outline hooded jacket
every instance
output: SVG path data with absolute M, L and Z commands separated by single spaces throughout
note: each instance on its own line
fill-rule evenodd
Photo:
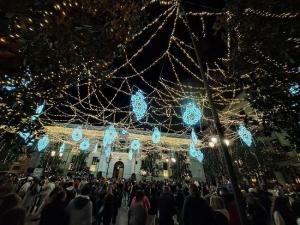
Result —
M 91 202 L 89 197 L 87 196 L 82 195 L 78 195 L 75 199 L 71 200 L 68 206 L 67 205 L 67 210 L 69 217 L 69 225 L 92 225 L 92 202 Z

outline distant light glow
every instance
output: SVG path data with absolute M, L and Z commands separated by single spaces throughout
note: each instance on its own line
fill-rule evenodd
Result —
M 121 132 L 121 134 L 125 136 L 126 135 L 128 134 L 128 131 L 124 129 L 122 129 Z
M 8 85 L 4 85 L 3 88 L 9 92 L 13 91 L 17 88 L 16 87 L 14 84 L 10 84 Z
M 230 145 L 230 141 L 228 139 L 224 139 L 224 142 L 226 146 L 229 146 Z
M 212 143 L 216 144 L 218 141 L 219 140 L 215 137 L 212 137 L 211 140 Z
M 183 107 L 183 116 L 182 114 L 183 121 L 186 125 L 191 126 L 192 126 L 199 122 L 202 117 L 202 112 L 201 110 L 195 102 L 192 101 L 188 103 Z
M 295 84 L 291 86 L 290 85 L 289 91 L 292 96 L 295 96 L 299 94 L 300 92 L 300 85 L 299 84 Z
M 133 112 L 134 113 L 137 120 L 138 121 L 139 121 L 145 116 L 147 109 L 147 104 L 145 100 L 145 96 L 144 96 L 142 91 L 140 90 L 139 89 L 136 93 L 131 96 L 131 104 Z
M 80 150 L 84 151 L 88 150 L 89 146 L 90 146 L 90 142 L 88 138 L 84 138 L 84 139 L 80 144 L 79 149 L 80 147 Z
M 104 147 L 107 146 L 112 145 L 115 141 L 117 137 L 117 132 L 114 126 L 112 125 L 111 125 L 107 128 L 106 129 L 104 135 L 103 141 L 103 145 Z
M 158 144 L 160 142 L 161 134 L 161 133 L 157 127 L 155 127 L 152 133 L 152 141 L 154 144 Z
M 199 144 L 198 143 L 198 138 L 194 129 L 192 129 L 191 135 L 192 143 L 195 145 Z
M 41 139 L 39 139 L 37 146 L 39 152 L 43 151 L 48 145 L 49 143 L 49 139 L 48 135 L 44 135 Z
M 31 116 L 31 121 L 36 121 L 34 120 L 38 119 L 39 116 L 38 115 L 35 115 Z
M 71 136 L 73 141 L 77 142 L 81 140 L 83 136 L 82 128 L 80 127 L 78 127 L 74 129 Z
M 241 140 L 249 147 L 252 145 L 253 139 L 251 132 L 243 125 L 245 124 L 240 124 L 238 130 L 238 134 Z
M 128 159 L 131 160 L 132 160 L 133 156 L 133 151 L 130 149 L 128 153 Z
M 215 145 L 213 142 L 209 142 L 209 147 L 213 148 Z
M 63 153 L 65 150 L 65 142 L 64 142 L 60 145 L 59 149 L 59 153 Z
M 141 142 L 137 139 L 133 140 L 131 142 L 130 148 L 132 151 L 139 152 L 139 151 L 141 147 Z

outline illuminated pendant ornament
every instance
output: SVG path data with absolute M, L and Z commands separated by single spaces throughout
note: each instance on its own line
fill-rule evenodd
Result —
M 196 153 L 196 157 L 195 158 L 201 163 L 202 163 L 204 156 L 204 155 L 201 150 L 198 150 Z
M 292 96 L 295 96 L 299 94 L 300 92 L 300 85 L 299 84 L 295 84 L 291 86 L 290 85 L 289 91 Z
M 12 84 L 7 85 L 3 86 L 4 89 L 9 92 L 14 91 L 16 88 L 16 86 Z
M 104 147 L 110 145 L 112 145 L 115 141 L 117 137 L 117 132 L 114 126 L 112 125 L 111 125 L 107 128 L 106 129 L 104 135 L 103 141 L 103 145 Z
M 64 153 L 65 149 L 65 142 L 64 142 L 60 145 L 59 149 L 59 153 Z
M 191 135 L 192 143 L 195 145 L 199 144 L 198 143 L 198 139 L 194 129 L 192 129 Z
M 130 150 L 137 152 L 139 152 L 141 145 L 140 141 L 138 139 L 134 139 L 136 140 L 131 141 Z
M 34 115 L 31 117 L 31 121 L 36 121 L 34 120 L 38 119 L 39 116 L 38 115 Z
M 98 149 L 98 143 L 96 143 L 94 147 L 93 153 L 97 153 Z
M 43 111 L 45 106 L 45 102 L 42 104 L 37 106 L 35 113 L 38 115 L 40 115 Z
M 139 121 L 144 117 L 147 110 L 147 104 L 145 100 L 145 96 L 144 96 L 142 91 L 140 90 L 139 89 L 136 93 L 131 96 L 131 104 L 133 112 L 134 113 L 137 120 L 138 121 Z
M 48 135 L 44 135 L 38 142 L 38 143 L 37 147 L 39 152 L 44 150 L 47 146 L 49 143 L 49 139 Z
M 189 147 L 189 155 L 192 157 L 196 157 L 196 151 L 197 151 L 195 146 L 192 142 Z
M 132 160 L 133 156 L 133 151 L 131 150 L 129 150 L 128 155 L 128 159 L 131 160 Z
M 127 132 L 124 128 L 123 130 L 122 128 L 121 133 L 123 136 L 128 135 L 128 130 Z
M 249 147 L 252 145 L 253 139 L 251 132 L 243 125 L 245 124 L 240 124 L 238 130 L 238 134 L 241 140 Z
M 183 116 L 183 121 L 186 125 L 191 126 L 192 126 L 199 122 L 202 117 L 202 112 L 198 105 L 193 102 L 190 102 L 184 106 L 183 113 L 182 118 Z
M 105 157 L 108 158 L 110 157 L 111 153 L 111 146 L 109 145 L 107 146 L 105 146 L 104 149 Z
M 81 140 L 83 136 L 82 129 L 81 127 L 78 127 L 74 129 L 71 136 L 73 141 L 77 142 Z
M 90 145 L 89 139 L 85 138 L 80 144 L 79 149 L 80 147 L 80 150 L 84 151 L 88 150 L 88 149 Z
M 158 128 L 156 127 L 155 127 L 152 134 L 152 141 L 154 144 L 158 144 L 160 142 L 161 134 Z
M 27 140 L 30 136 L 30 132 L 22 131 L 21 132 L 20 130 L 19 135 L 26 143 Z

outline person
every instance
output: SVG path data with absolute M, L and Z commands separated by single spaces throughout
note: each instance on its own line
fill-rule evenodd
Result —
M 26 182 L 22 185 L 18 193 L 18 195 L 22 198 L 26 197 L 25 196 L 25 195 L 29 189 L 33 181 L 33 178 L 32 177 L 28 177 Z
M 249 218 L 253 225 L 263 225 L 268 224 L 268 214 L 263 206 L 255 196 L 251 193 L 249 193 L 246 199 L 247 207 L 247 212 L 249 216 Z
M 174 225 L 174 223 L 173 216 L 174 216 L 176 212 L 175 205 L 175 201 L 170 191 L 170 187 L 168 186 L 164 186 L 162 195 L 161 196 L 159 199 L 158 203 L 159 219 L 159 224 L 168 225 Z
M 177 188 L 177 192 L 175 198 L 176 207 L 177 211 L 177 219 L 179 224 L 181 225 L 183 223 L 182 219 L 182 215 L 181 214 L 185 198 L 184 193 L 183 193 L 181 185 L 178 185 Z
M 225 205 L 223 199 L 217 196 L 212 196 L 210 199 L 210 205 L 211 207 L 214 211 L 214 216 L 213 214 L 214 221 L 214 225 L 229 225 L 230 218 L 228 210 L 225 207 Z
M 190 195 L 186 197 L 183 208 L 183 219 L 184 225 L 212 225 L 213 223 L 213 214 L 207 202 L 202 198 L 201 198 L 197 187 L 195 184 L 191 184 L 190 187 Z
M 291 208 L 291 206 L 287 197 L 283 196 L 279 196 L 275 198 L 272 210 L 272 213 L 275 225 L 297 225 L 296 218 Z
M 23 199 L 23 207 L 25 208 L 27 215 L 29 215 L 34 212 L 34 209 L 36 205 L 41 188 L 39 179 L 35 178 L 34 179 L 32 184 L 29 188 Z
M 70 202 L 68 205 L 66 210 L 69 218 L 69 225 L 92 225 L 92 203 L 89 197 L 90 191 L 91 191 L 91 187 L 88 183 L 81 189 L 81 194 L 77 196 L 72 200 Z
M 136 191 L 135 201 L 131 206 L 129 210 L 128 217 L 129 225 L 146 225 L 147 219 L 147 209 L 144 205 L 144 200 L 143 202 L 144 196 L 143 191 L 139 190 Z
M 40 225 L 64 225 L 68 224 L 68 219 L 67 214 L 65 210 L 65 205 L 66 193 L 61 187 L 51 198 L 50 203 L 46 204 L 41 213 Z
M 24 209 L 20 207 L 22 200 L 17 194 L 13 193 L 8 194 L 2 198 L 2 201 L 0 207 L 0 225 L 24 225 L 25 223 L 25 219 L 26 213 Z
M 147 225 L 155 225 L 156 215 L 158 211 L 158 205 L 157 192 L 155 187 L 152 187 L 150 190 L 150 197 L 149 195 L 150 207 L 148 213 L 147 221 Z
M 110 224 L 112 220 L 114 209 L 114 200 L 115 202 L 114 196 L 112 192 L 112 188 L 110 185 L 107 190 L 107 192 L 104 198 L 104 205 L 102 214 L 103 218 L 103 224 L 106 225 L 110 225 Z

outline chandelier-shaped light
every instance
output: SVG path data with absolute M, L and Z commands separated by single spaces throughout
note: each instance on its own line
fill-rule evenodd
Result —
M 110 156 L 111 154 L 111 145 L 108 145 L 104 147 L 105 158 L 106 156 L 107 160 Z
M 35 140 L 33 139 L 31 133 L 25 130 L 21 131 L 18 133 L 20 137 L 24 140 L 25 144 L 29 147 L 32 146 Z
M 184 105 L 183 109 L 183 113 L 182 115 L 183 121 L 186 125 L 190 126 L 194 126 L 195 124 L 199 122 L 202 117 L 202 112 L 198 105 L 195 102 L 191 101 L 190 102 L 185 105 Z
M 128 159 L 131 160 L 132 160 L 133 156 L 133 151 L 130 149 L 128 153 Z
M 252 145 L 253 139 L 251 132 L 246 128 L 244 124 L 240 124 L 238 130 L 238 134 L 241 140 L 249 147 Z
M 34 114 L 31 118 L 32 121 L 35 121 L 42 113 L 44 109 L 45 105 L 45 101 L 40 105 L 38 105 L 35 111 L 35 116 Z
M 88 138 L 84 138 L 84 139 L 80 144 L 79 149 L 80 147 L 80 150 L 84 151 L 88 150 L 88 149 L 90 145 L 89 139 Z
M 128 135 L 128 131 L 124 129 L 121 130 L 121 135 L 125 136 Z
M 194 129 L 192 129 L 191 135 L 192 143 L 195 145 L 199 144 L 198 143 L 198 138 Z
M 300 92 L 300 85 L 299 84 L 295 84 L 291 86 L 290 85 L 289 91 L 292 96 L 295 96 L 299 94 Z
M 65 149 L 65 142 L 64 142 L 60 145 L 59 149 L 59 153 L 64 153 Z
M 103 141 L 103 145 L 104 147 L 107 146 L 112 145 L 115 141 L 117 137 L 117 132 L 114 126 L 112 125 L 111 125 L 107 128 L 106 129 L 104 135 Z
M 82 128 L 79 126 L 78 127 L 74 129 L 71 136 L 73 141 L 77 142 L 81 140 L 83 136 Z
M 197 151 L 195 146 L 192 142 L 189 147 L 189 155 L 192 157 L 196 157 L 196 151 Z
M 139 152 L 139 151 L 141 147 L 141 142 L 137 139 L 135 139 L 131 141 L 130 150 L 137 152 Z
M 196 151 L 196 155 L 195 158 L 201 163 L 202 163 L 204 156 L 204 155 L 201 150 L 197 150 L 199 151 Z
M 147 104 L 145 100 L 145 96 L 144 96 L 142 91 L 140 90 L 139 89 L 136 93 L 131 96 L 131 104 L 132 110 L 137 120 L 138 121 L 139 121 L 145 116 L 147 109 Z
M 158 144 L 160 142 L 161 134 L 161 133 L 157 127 L 155 127 L 152 133 L 152 141 L 154 144 Z
M 39 139 L 37 146 L 39 152 L 44 150 L 48 145 L 49 143 L 49 139 L 48 135 L 44 135 L 41 139 Z

